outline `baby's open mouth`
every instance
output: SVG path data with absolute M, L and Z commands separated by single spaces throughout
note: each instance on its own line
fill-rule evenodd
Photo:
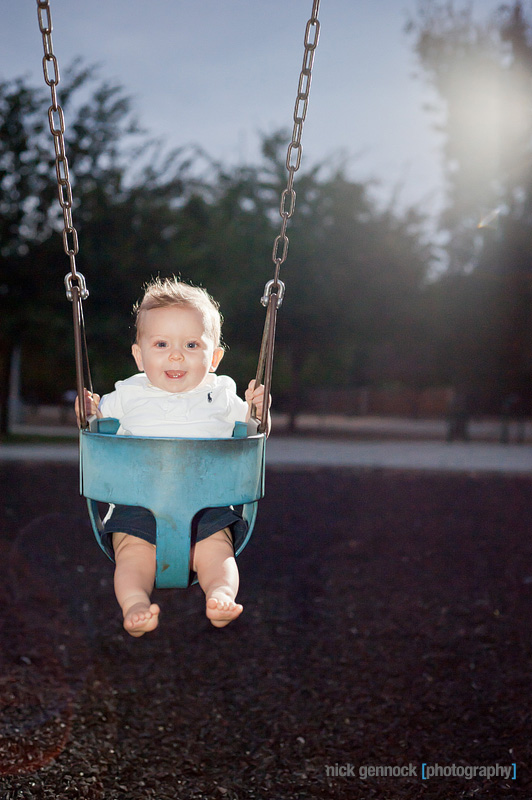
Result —
M 185 371 L 165 371 L 166 376 L 170 378 L 171 379 L 178 379 L 183 377 L 186 373 Z

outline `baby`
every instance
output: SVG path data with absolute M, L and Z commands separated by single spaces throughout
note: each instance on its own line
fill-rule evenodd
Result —
M 119 434 L 140 436 L 211 437 L 231 437 L 235 421 L 249 420 L 252 404 L 260 420 L 264 407 L 264 388 L 251 381 L 242 401 L 236 394 L 236 385 L 231 378 L 214 374 L 224 354 L 221 342 L 221 317 L 216 302 L 202 289 L 173 279 L 157 279 L 148 284 L 141 302 L 136 307 L 136 340 L 132 347 L 132 354 L 140 372 L 127 380 L 116 382 L 115 391 L 101 397 L 85 392 L 86 414 L 117 418 L 120 422 Z M 103 536 L 113 547 L 115 559 L 114 589 L 124 617 L 124 629 L 137 638 L 157 627 L 160 609 L 150 598 L 154 585 L 156 566 L 156 548 L 155 519 L 148 509 L 125 506 L 111 506 L 104 522 Z M 206 598 L 206 614 L 214 626 L 223 627 L 240 615 L 243 607 L 235 602 L 239 579 L 234 550 L 246 535 L 247 524 L 232 507 L 204 509 L 197 523 L 197 535 L 191 561 Z

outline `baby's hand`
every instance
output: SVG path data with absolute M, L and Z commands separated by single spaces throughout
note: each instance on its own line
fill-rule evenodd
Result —
M 245 393 L 245 398 L 250 407 L 254 405 L 255 406 L 258 419 L 262 421 L 264 409 L 264 395 L 265 387 L 261 384 L 255 388 L 255 379 L 251 380 Z M 271 403 L 271 397 L 269 397 L 268 410 Z
M 255 405 L 258 418 L 261 420 L 264 401 L 264 385 L 261 384 L 255 389 L 255 380 L 251 380 L 245 393 L 245 398 L 250 407 Z
M 90 393 L 85 387 L 84 391 L 85 403 L 85 412 L 87 417 L 90 416 L 95 415 L 100 418 L 103 416 L 98 408 L 98 404 L 100 400 L 100 396 L 95 393 Z M 80 426 L 80 419 L 78 398 L 76 398 L 75 405 L 75 410 L 78 426 Z

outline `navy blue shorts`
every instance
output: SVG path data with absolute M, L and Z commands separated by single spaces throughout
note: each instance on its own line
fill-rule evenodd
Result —
M 155 545 L 156 541 L 156 521 L 154 515 L 146 508 L 133 506 L 115 505 L 111 514 L 106 516 L 104 520 L 104 528 L 100 535 L 104 547 L 107 553 L 112 553 L 112 534 L 116 532 L 124 533 L 135 536 Z M 240 508 L 226 507 L 206 508 L 197 513 L 192 521 L 191 544 L 200 541 L 225 528 L 230 528 L 233 539 L 235 553 L 246 537 L 248 525 L 239 512 Z

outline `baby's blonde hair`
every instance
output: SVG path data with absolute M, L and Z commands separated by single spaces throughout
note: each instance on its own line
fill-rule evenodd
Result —
M 221 339 L 221 327 L 223 319 L 219 309 L 219 305 L 208 293 L 205 289 L 187 284 L 173 277 L 162 279 L 158 277 L 153 279 L 144 286 L 144 293 L 142 299 L 136 303 L 133 309 L 136 331 L 136 340 L 138 344 L 142 323 L 142 313 L 157 308 L 163 308 L 172 306 L 195 309 L 201 314 L 206 333 L 213 342 L 215 347 L 222 346 Z

